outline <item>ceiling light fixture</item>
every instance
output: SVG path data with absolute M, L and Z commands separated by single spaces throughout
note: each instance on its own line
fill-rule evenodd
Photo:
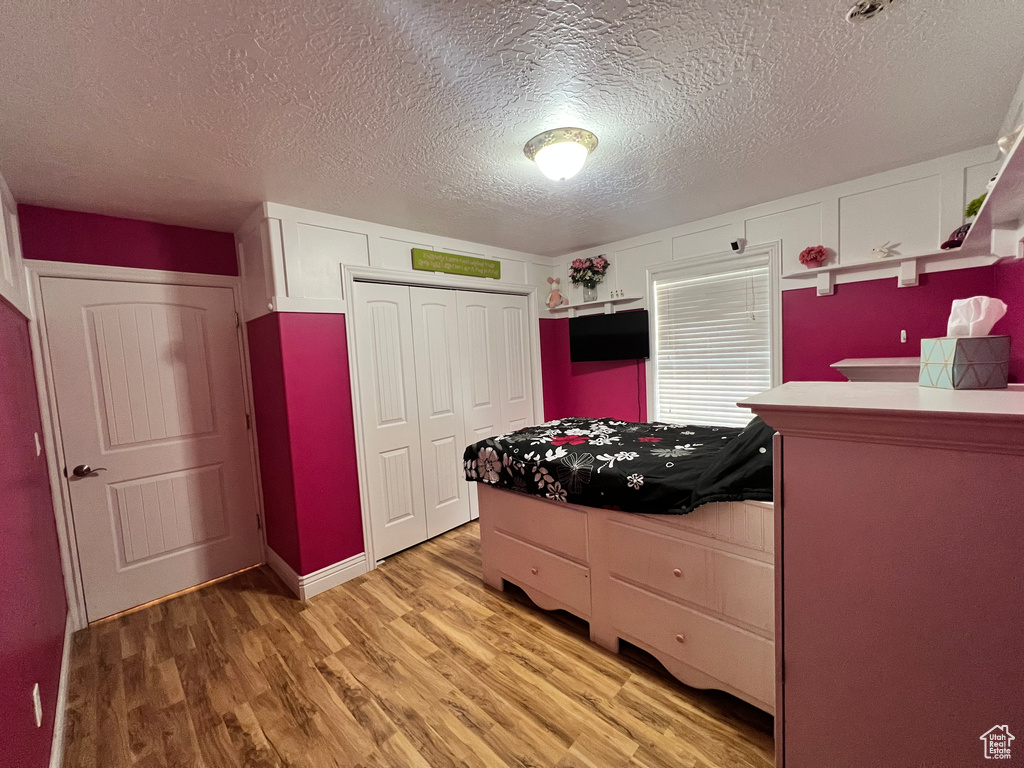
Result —
M 547 178 L 558 181 L 573 177 L 582 169 L 589 155 L 597 146 L 599 140 L 592 132 L 579 128 L 558 128 L 541 133 L 529 140 L 524 148 L 524 154 L 530 159 L 534 161 L 540 170 Z
M 845 17 L 848 22 L 853 23 L 859 23 L 876 17 L 896 0 L 861 0 L 848 10 Z

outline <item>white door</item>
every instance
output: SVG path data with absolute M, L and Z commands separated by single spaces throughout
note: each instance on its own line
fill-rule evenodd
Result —
M 409 286 L 356 282 L 352 298 L 356 308 L 355 344 L 358 361 L 359 395 L 365 453 L 365 465 L 371 532 L 376 558 L 382 558 L 425 540 L 428 534 L 423 491 L 421 449 Z
M 462 474 L 462 455 L 466 444 L 463 417 L 462 369 L 459 348 L 457 293 L 450 289 L 410 288 L 412 312 L 413 349 L 415 362 L 426 517 L 428 538 L 470 521 L 471 516 L 469 490 Z
M 458 292 L 460 338 L 463 370 L 466 435 L 467 444 L 534 424 L 532 387 L 533 383 L 529 328 L 528 298 L 524 296 L 468 292 Z M 470 483 L 471 516 L 475 520 L 479 515 L 475 483 Z
M 42 278 L 42 294 L 62 442 L 88 617 L 92 621 L 258 563 L 262 560 L 252 458 L 247 431 L 240 348 L 231 289 L 90 280 Z
M 494 346 L 497 356 L 498 377 L 502 432 L 511 432 L 534 424 L 534 415 L 532 389 L 533 385 L 529 329 L 528 297 L 519 295 L 494 294 L 491 299 L 494 316 L 493 331 L 497 336 Z
M 466 433 L 467 442 L 473 442 L 501 433 L 503 429 L 499 377 L 498 356 L 501 339 L 495 295 L 491 294 L 459 291 L 457 295 L 463 377 L 465 385 L 464 402 Z

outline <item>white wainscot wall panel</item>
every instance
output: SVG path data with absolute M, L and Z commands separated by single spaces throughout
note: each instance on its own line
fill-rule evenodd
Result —
M 989 180 L 998 173 L 1002 165 L 1000 160 L 965 167 L 964 172 L 965 204 L 981 195 L 986 193 Z
M 646 269 L 653 265 L 671 260 L 671 251 L 669 243 L 665 240 L 655 240 L 639 245 L 614 251 L 611 257 L 614 282 L 613 289 L 616 293 L 614 298 L 644 297 L 647 282 Z M 626 304 L 627 308 L 633 305 Z
M 411 268 L 411 252 L 412 248 L 433 249 L 433 245 L 427 242 L 418 242 L 406 240 L 402 240 L 386 237 L 378 237 L 371 261 L 372 266 L 390 270 L 403 271 Z
M 261 221 L 236 235 L 236 245 L 242 289 L 243 316 L 247 322 L 270 312 L 273 293 L 273 283 L 269 249 L 268 221 Z
M 830 291 L 833 284 L 883 278 L 899 278 L 899 285 L 916 285 L 918 273 L 977 267 L 994 262 L 992 255 L 940 250 L 939 245 L 964 221 L 963 212 L 967 202 L 984 192 L 987 181 L 1003 166 L 994 147 L 982 147 L 827 187 L 730 213 L 567 254 L 558 260 L 555 274 L 566 275 L 571 260 L 609 253 L 617 285 L 632 294 L 633 281 L 652 263 L 699 258 L 730 251 L 730 243 L 742 237 L 748 246 L 782 242 L 781 274 L 790 278 L 779 281 L 782 290 L 807 288 L 818 282 L 818 289 Z M 825 270 L 812 271 L 799 264 L 798 255 L 805 247 L 822 244 L 834 252 Z M 897 245 L 898 256 L 876 261 L 870 250 L 886 244 Z M 658 249 L 665 257 L 647 261 Z M 645 307 L 648 303 L 645 284 L 643 293 Z M 899 256 L 914 257 L 901 263 Z
M 827 242 L 823 235 L 822 219 L 823 215 L 823 206 L 820 202 L 811 205 L 747 220 L 745 226 L 747 243 L 756 244 L 764 244 L 778 241 L 782 241 L 782 270 L 784 274 L 803 268 L 799 261 L 799 253 L 808 246 L 822 245 L 835 250 L 836 242 Z
M 478 244 L 456 241 L 378 224 L 265 202 L 235 234 L 244 290 L 245 318 L 250 320 L 272 311 L 343 313 L 347 310 L 343 282 L 343 267 L 372 267 L 400 273 L 412 273 L 412 248 L 421 248 L 501 261 L 501 283 L 534 285 L 546 291 L 546 278 L 552 274 L 555 262 L 546 263 L 538 256 Z M 496 282 L 486 278 L 466 278 L 483 284 Z
M 688 258 L 699 255 L 722 252 L 729 249 L 729 244 L 743 235 L 742 221 L 689 233 L 678 235 L 672 238 L 672 259 Z
M 840 263 L 844 265 L 862 263 L 872 260 L 872 249 L 887 244 L 895 249 L 897 255 L 915 255 L 935 252 L 943 239 L 940 216 L 942 201 L 942 178 L 935 175 L 842 197 L 839 201 L 839 241 Z
M 291 221 L 282 220 L 284 247 L 286 294 L 290 300 L 302 300 L 308 311 L 329 311 L 333 308 L 343 309 L 342 265 L 369 266 L 369 247 L 367 234 Z
M 23 264 L 21 245 L 16 203 L 2 177 L 0 177 L 0 295 L 9 302 L 25 316 L 29 316 L 27 281 Z

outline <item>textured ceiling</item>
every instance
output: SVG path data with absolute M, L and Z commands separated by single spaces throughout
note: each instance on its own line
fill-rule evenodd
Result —
M 993 141 L 1024 69 L 1024 2 L 1017 0 L 901 0 L 874 21 L 854 27 L 841 18 L 852 0 L 673 0 L 529 3 L 506 0 L 381 0 L 273 2 L 262 0 L 62 0 L 0 0 L 0 170 L 20 201 L 231 231 L 263 199 L 537 253 L 552 255 L 685 222 Z M 580 125 L 598 134 L 600 145 L 579 177 L 564 183 L 548 182 L 522 154 L 523 143 L 542 129 Z

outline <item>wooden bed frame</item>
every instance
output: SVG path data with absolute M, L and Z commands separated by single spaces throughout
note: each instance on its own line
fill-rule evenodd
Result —
M 720 688 L 774 715 L 775 689 L 774 613 L 774 511 L 771 503 L 749 501 L 707 504 L 687 516 L 630 514 L 555 502 L 482 484 L 478 485 L 484 581 L 502 591 L 506 580 L 522 588 L 539 607 L 565 610 L 590 622 L 590 640 L 617 654 L 621 638 L 652 654 L 680 681 L 695 688 Z

